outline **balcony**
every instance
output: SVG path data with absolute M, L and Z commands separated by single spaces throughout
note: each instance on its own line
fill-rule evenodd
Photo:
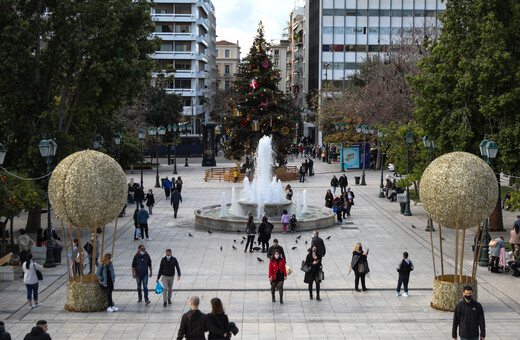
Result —
M 156 13 L 151 15 L 151 20 L 154 22 L 196 22 L 197 20 L 197 16 L 192 14 L 169 14 L 171 13 L 163 14 L 158 14 Z
M 211 11 L 209 7 L 207 2 L 202 0 L 198 0 L 197 3 L 197 7 L 199 7 L 203 9 L 205 11 L 206 15 L 209 15 Z
M 201 43 L 207 46 L 206 47 L 210 46 L 209 45 L 208 38 L 207 40 L 207 35 L 202 35 L 204 36 L 198 36 L 196 40 L 198 42 L 196 43 Z
M 153 55 L 152 53 L 152 58 L 157 59 L 193 59 L 196 57 L 196 53 L 192 51 L 175 51 L 171 50 L 173 51 L 156 51 Z
M 196 35 L 193 33 L 183 33 L 163 32 L 154 32 L 153 35 L 154 37 L 158 37 L 165 41 L 171 41 L 175 40 L 186 41 L 192 41 L 196 40 Z
M 204 27 L 206 31 L 210 32 L 209 31 L 209 21 L 208 19 L 200 18 L 198 18 L 196 23 L 198 24 L 196 25 L 200 25 Z

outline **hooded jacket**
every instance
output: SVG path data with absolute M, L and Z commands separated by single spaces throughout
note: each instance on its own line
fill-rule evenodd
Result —
M 6 332 L 4 326 L 0 326 L 0 340 L 10 340 L 12 339 L 10 335 L 10 333 Z
M 197 310 L 191 310 L 183 314 L 181 321 L 177 338 L 177 340 L 182 340 L 184 337 L 188 340 L 205 340 L 205 332 L 209 331 L 214 334 L 219 335 L 224 335 L 224 331 L 214 326 L 210 321 L 207 315 L 202 313 L 200 310 L 196 309 Z
M 45 333 L 42 327 L 37 326 L 32 328 L 31 332 L 27 334 L 24 338 L 24 340 L 52 340 L 49 334 Z

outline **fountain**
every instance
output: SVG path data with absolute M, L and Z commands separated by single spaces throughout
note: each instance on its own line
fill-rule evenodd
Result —
M 335 223 L 334 215 L 330 210 L 324 211 L 318 208 L 309 208 L 307 202 L 307 192 L 305 188 L 303 193 L 296 192 L 296 204 L 286 198 L 282 184 L 272 173 L 273 156 L 272 151 L 271 137 L 265 136 L 260 139 L 255 160 L 255 176 L 251 182 L 246 176 L 243 183 L 243 188 L 238 197 L 234 186 L 232 187 L 231 204 L 227 204 L 225 191 L 223 195 L 221 205 L 204 207 L 195 211 L 195 226 L 206 229 L 229 230 L 240 230 L 244 229 L 245 222 L 250 215 L 259 221 L 265 214 L 276 227 L 277 223 L 281 225 L 280 220 L 283 210 L 287 210 L 291 214 L 296 214 L 298 221 L 297 230 L 309 230 L 327 227 Z

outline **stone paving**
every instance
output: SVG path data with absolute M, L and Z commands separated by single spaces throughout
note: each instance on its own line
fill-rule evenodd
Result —
M 19 281 L 0 283 L 0 318 L 14 339 L 22 339 L 39 318 L 49 321 L 49 332 L 53 339 L 175 339 L 182 314 L 189 309 L 189 296 L 201 296 L 201 311 L 210 312 L 210 299 L 216 296 L 222 299 L 229 317 L 240 329 L 238 339 L 451 339 L 452 313 L 430 309 L 433 273 L 429 233 L 425 232 L 426 215 L 420 205 L 412 206 L 413 217 L 399 215 L 399 205 L 379 197 L 380 172 L 367 171 L 367 186 L 353 186 L 354 176 L 359 176 L 361 171 L 348 171 L 347 175 L 356 198 L 349 224 L 333 226 L 321 232 L 322 238 L 331 237 L 326 242 L 327 254 L 323 261 L 326 279 L 322 284 L 322 301 L 309 300 L 307 288 L 299 267 L 306 254 L 305 240 L 310 241 L 310 233 L 274 234 L 286 251 L 288 263 L 294 270 L 285 284 L 285 305 L 271 302 L 267 277 L 267 260 L 264 253 L 243 254 L 242 233 L 211 233 L 194 229 L 193 211 L 198 207 L 220 203 L 222 192 L 231 193 L 232 183 L 203 181 L 204 168 L 200 166 L 200 159 L 193 158 L 189 167 L 179 166 L 178 171 L 184 182 L 183 199 L 177 220 L 173 218 L 173 212 L 162 191 L 154 188 L 157 202 L 150 220 L 150 241 L 144 242 L 152 258 L 154 275 L 149 282 L 151 305 L 137 304 L 136 283 L 132 278 L 130 264 L 140 242 L 133 240 L 132 206 L 127 208 L 127 215 L 119 219 L 116 235 L 114 264 L 116 276 L 114 299 L 120 311 L 113 313 L 73 313 L 65 311 L 67 273 L 65 265 L 44 271 L 44 280 L 40 282 L 41 307 L 29 311 L 25 303 L 25 285 Z M 485 308 L 488 339 L 509 339 L 520 332 L 520 299 L 519 280 L 508 274 L 493 274 L 479 266 L 479 300 Z M 159 262 L 166 248 L 171 248 L 181 265 L 182 279 L 174 283 L 173 304 L 165 308 L 162 304 L 162 297 L 154 294 L 155 280 Z M 339 165 L 335 163 L 329 165 L 315 159 L 315 175 L 305 183 L 292 182 L 295 193 L 307 188 L 309 205 L 322 207 L 332 173 L 339 174 Z M 355 242 L 362 242 L 365 249 L 370 248 L 369 261 L 371 273 L 367 280 L 368 292 L 354 292 L 354 275 L 347 272 Z M 395 267 L 406 249 L 416 268 L 410 279 L 410 297 L 395 297 L 397 275 Z M 446 273 L 453 270 L 454 232 L 443 229 Z M 464 264 L 466 273 L 471 270 L 473 230 L 466 237 Z M 156 171 L 145 171 L 145 188 L 153 188 Z M 106 251 L 110 251 L 114 228 L 113 224 L 107 227 Z M 503 212 L 506 229 L 513 223 L 515 213 Z M 172 166 L 162 165 L 159 176 L 171 176 Z M 219 157 L 217 161 L 219 167 L 234 164 Z M 140 173 L 126 174 L 139 182 Z M 302 159 L 289 160 L 289 165 L 298 165 Z M 302 234 L 299 244 L 294 239 Z M 259 263 L 257 256 L 265 260 Z

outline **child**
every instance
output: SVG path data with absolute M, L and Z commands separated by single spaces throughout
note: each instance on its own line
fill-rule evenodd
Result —
M 403 295 L 404 297 L 408 297 L 408 284 L 409 280 L 410 272 L 414 270 L 414 267 L 412 261 L 408 259 L 408 253 L 404 251 L 403 255 L 403 259 L 402 260 L 397 267 L 397 270 L 399 274 L 397 289 L 396 296 L 400 296 L 400 292 L 401 284 L 405 285 L 403 286 L 405 291 Z
M 287 210 L 283 210 L 283 214 L 281 220 L 282 225 L 283 223 L 283 233 L 285 234 L 287 231 L 287 225 L 289 224 L 290 220 Z
M 293 214 L 290 220 L 291 230 L 292 233 L 295 233 L 295 231 L 297 220 L 295 214 Z

